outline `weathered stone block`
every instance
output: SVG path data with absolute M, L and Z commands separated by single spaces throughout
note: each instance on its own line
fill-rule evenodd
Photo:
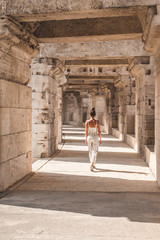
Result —
M 32 147 L 31 139 L 31 132 L 20 132 L 22 133 L 13 134 L 2 136 L 1 135 L 0 153 L 0 162 L 4 162 L 11 159 L 15 158 L 20 155 L 25 153 L 31 151 Z
M 13 107 L 18 107 L 19 95 L 19 85 L 15 83 L 10 82 L 5 80 L 0 79 L 0 105 L 1 109 L 2 107 L 6 108 Z
M 33 98 L 32 105 L 33 109 L 44 109 L 49 108 L 49 93 L 47 92 L 43 93 L 33 92 Z
M 32 131 L 32 109 L 26 109 L 27 117 L 27 129 L 25 130 L 29 131 Z
M 12 51 L 13 56 L 10 55 L 10 54 L 0 51 L 0 78 L 6 79 L 13 82 L 24 84 L 31 78 L 31 70 L 29 65 L 30 64 L 23 60 L 22 61 L 22 56 L 20 60 L 19 58 L 18 55 L 18 50 L 14 55 Z M 12 49 L 13 51 L 13 48 Z M 24 56 L 23 57 L 24 59 Z
M 18 144 L 19 151 L 19 155 L 22 154 L 29 152 L 32 150 L 32 132 L 30 131 L 26 131 L 28 132 L 22 132 L 18 134 L 18 140 L 19 146 Z
M 26 169 L 27 165 L 26 163 L 27 161 L 26 154 L 22 154 L 24 155 L 21 155 L 16 158 L 15 158 L 10 161 L 10 182 L 13 183 L 17 182 L 18 180 L 22 178 L 27 174 L 27 170 Z
M 47 124 L 34 124 L 33 129 L 32 127 L 32 132 L 35 133 L 40 133 L 41 131 L 41 133 L 45 132 L 48 133 L 49 127 L 49 125 Z
M 33 121 L 33 125 L 36 124 L 49 124 L 50 122 L 50 117 L 49 119 L 50 115 L 48 109 L 34 109 L 33 111 L 33 115 L 32 119 Z
M 32 136 L 33 141 L 48 141 L 49 137 L 49 134 L 46 132 L 36 132 L 38 133 L 33 133 Z
M 10 176 L 10 161 L 6 161 L 8 162 L 5 162 L 1 164 L 0 165 L 0 192 L 2 192 L 11 185 Z
M 27 129 L 27 114 L 26 109 L 12 108 L 10 110 L 10 133 L 16 133 L 24 131 L 28 130 Z
M 35 92 L 45 92 L 49 90 L 49 80 L 48 82 L 49 77 L 48 76 L 36 75 L 32 75 L 32 80 L 30 84 L 31 88 L 32 86 L 32 91 Z
M 12 159 L 18 156 L 19 154 L 19 147 L 18 134 L 13 134 L 9 135 L 1 136 L 0 149 L 0 161 L 1 163 L 6 161 L 10 159 Z
M 24 86 L 19 84 L 19 98 L 18 107 L 21 108 L 26 108 L 31 109 L 32 107 L 32 89 L 29 87 Z
M 34 141 L 33 140 L 32 145 L 33 149 L 32 154 L 33 157 L 37 158 L 41 158 L 48 157 L 48 141 L 36 141 L 38 140 Z
M 0 136 L 9 134 L 10 132 L 10 109 L 8 108 L 0 108 Z

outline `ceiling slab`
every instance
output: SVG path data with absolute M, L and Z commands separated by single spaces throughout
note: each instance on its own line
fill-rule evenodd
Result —
M 47 21 L 41 22 L 33 34 L 38 40 L 38 42 L 42 43 L 70 42 L 74 42 L 81 41 L 79 42 L 92 41 L 106 41 L 111 40 L 134 39 L 140 39 L 142 35 L 142 29 L 141 24 L 137 16 L 122 16 L 120 17 L 113 17 L 97 18 L 75 19 L 69 20 L 51 21 Z

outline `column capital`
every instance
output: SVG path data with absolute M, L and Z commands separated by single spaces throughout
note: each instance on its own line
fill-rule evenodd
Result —
M 60 86 L 61 86 L 67 83 L 67 79 L 65 75 L 65 65 L 64 61 L 58 60 L 60 59 L 53 59 L 53 67 L 50 69 L 49 74 L 50 76 L 58 81 Z
M 2 17 L 4 18 L 0 18 L 0 49 L 8 53 L 13 53 L 20 54 L 21 51 L 21 56 L 24 57 L 24 55 L 29 57 L 30 59 L 36 57 L 39 52 L 39 46 L 37 42 L 35 37 L 29 32 L 18 22 L 11 17 Z
M 114 86 L 120 88 L 125 88 L 126 85 L 125 84 L 121 75 L 120 75 L 114 79 Z
M 88 92 L 92 97 L 95 96 L 96 96 L 96 94 L 97 90 L 95 89 L 91 89 L 93 90 L 88 90 Z
M 53 58 L 49 58 L 45 57 L 41 58 L 42 57 L 37 57 L 36 59 L 35 57 L 32 63 L 32 73 L 35 74 L 38 72 L 40 75 L 49 76 L 57 81 L 58 85 L 61 86 L 67 83 L 67 79 L 65 73 L 65 66 L 64 61 L 58 60 L 60 59 Z
M 3 79 L 14 82 L 19 83 L 24 85 L 28 85 L 31 79 L 31 68 L 30 66 L 32 58 L 34 58 L 39 52 L 39 46 L 37 42 L 35 37 L 31 34 L 19 23 L 12 18 L 10 17 L 1 17 L 0 20 L 0 67 L 1 65 L 0 72 L 0 78 Z
M 145 74 L 146 68 L 145 70 L 145 66 L 143 66 L 138 62 L 136 58 L 132 58 L 128 60 L 130 61 L 129 62 L 128 69 L 132 76 L 133 76 L 137 77 L 142 75 Z
M 147 51 L 152 53 L 156 56 L 158 51 L 160 47 L 160 5 L 158 5 L 154 8 L 149 8 L 147 18 L 145 27 L 144 32 L 142 38 L 143 43 L 144 41 L 144 49 Z

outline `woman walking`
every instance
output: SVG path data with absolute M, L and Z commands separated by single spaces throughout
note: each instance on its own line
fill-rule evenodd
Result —
M 92 172 L 95 167 L 96 160 L 97 156 L 99 143 L 98 138 L 98 134 L 100 139 L 100 144 L 102 144 L 101 135 L 100 125 L 98 120 L 95 119 L 96 114 L 94 106 L 90 111 L 90 115 L 91 119 L 87 120 L 85 125 L 86 127 L 86 144 L 88 144 L 89 152 L 89 156 L 90 162 L 91 164 L 90 169 Z

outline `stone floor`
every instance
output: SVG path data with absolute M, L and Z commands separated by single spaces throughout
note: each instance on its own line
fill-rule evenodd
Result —
M 102 134 L 103 143 L 100 147 L 95 171 L 90 173 L 89 166 L 87 146 L 84 142 L 84 129 L 65 126 L 64 131 L 65 144 L 59 154 L 52 159 L 45 159 L 37 161 L 33 165 L 33 169 L 35 173 L 31 178 L 18 186 L 12 191 L 0 200 L 0 240 L 10 240 L 16 239 L 27 240 L 31 239 L 38 240 L 79 240 L 83 239 L 88 240 L 111 240 L 146 240 L 151 239 L 156 240 L 160 240 L 160 191 L 151 172 L 145 163 L 136 152 L 126 144 L 110 135 Z

